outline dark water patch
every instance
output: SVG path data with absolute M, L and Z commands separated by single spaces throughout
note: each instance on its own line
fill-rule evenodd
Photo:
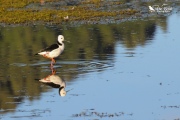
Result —
M 165 109 L 169 108 L 173 108 L 171 109 L 175 108 L 173 109 L 179 109 L 180 107 L 180 105 L 168 105 L 170 106 L 165 105 L 160 107 Z
M 19 109 L 15 111 L 18 113 L 21 113 L 21 115 L 16 115 L 18 116 L 14 115 L 16 116 L 10 116 L 10 118 L 15 118 L 13 119 L 18 118 L 16 119 L 25 118 L 31 118 L 32 119 L 38 117 L 44 117 L 40 114 L 46 114 L 50 112 L 50 110 L 48 109 L 41 110 L 41 109 L 25 110 L 23 110 Z
M 133 52 L 127 51 L 129 52 L 122 53 L 126 55 L 125 57 L 135 57 L 136 53 L 134 52 Z
M 99 112 L 94 109 L 88 109 L 86 110 L 85 110 L 79 113 L 71 115 L 73 116 L 71 117 L 79 117 L 77 118 L 82 117 L 93 117 L 97 118 L 95 117 L 102 118 L 112 118 L 116 117 L 114 118 L 118 117 L 131 116 L 133 116 L 133 113 L 118 112 L 111 113 L 107 112 Z
M 30 119 L 37 117 L 43 117 L 39 115 L 39 114 L 37 115 L 31 115 L 27 116 L 29 115 L 25 116 L 11 116 L 10 118 L 16 119 L 27 118 L 32 118 Z

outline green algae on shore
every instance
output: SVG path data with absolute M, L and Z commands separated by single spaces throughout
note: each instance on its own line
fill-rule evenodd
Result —
M 115 19 L 119 16 L 122 15 L 128 16 L 133 15 L 139 11 L 132 9 L 124 9 L 108 10 L 104 10 L 102 7 L 109 5 L 112 6 L 116 5 L 117 6 L 123 4 L 122 2 L 116 2 L 118 1 L 111 2 L 96 0 L 87 1 L 79 2 L 78 4 L 74 5 L 60 4 L 63 2 L 57 2 L 57 0 L 46 0 L 46 1 L 45 5 L 40 5 L 39 0 L 25 0 L 21 1 L 17 0 L 2 0 L 0 3 L 0 23 L 11 24 L 32 23 L 38 22 L 47 23 L 57 24 L 62 22 L 65 21 L 79 21 L 83 20 L 90 21 L 98 21 L 107 17 L 111 17 Z M 26 7 L 30 5 L 32 6 L 30 7 Z

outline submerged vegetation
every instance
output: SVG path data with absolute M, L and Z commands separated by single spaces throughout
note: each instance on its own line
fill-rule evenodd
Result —
M 114 1 L 104 1 L 98 0 L 80 1 L 72 3 L 68 3 L 64 1 L 50 0 L 43 1 L 46 2 L 42 4 L 41 5 L 40 0 L 20 0 L 22 1 L 16 0 L 1 0 L 0 3 L 0 23 L 11 24 L 28 23 L 33 23 L 37 22 L 57 24 L 62 22 L 65 21 L 72 21 L 87 20 L 87 22 L 92 21 L 98 21 L 107 17 L 112 17 L 113 19 L 117 19 L 121 18 L 118 16 L 123 15 L 132 15 L 138 12 L 136 11 L 138 10 L 130 9 L 122 9 L 118 7 L 121 6 L 122 2 Z M 109 8 L 109 7 L 118 8 L 116 9 L 109 10 Z M 106 11 L 107 6 L 108 8 Z

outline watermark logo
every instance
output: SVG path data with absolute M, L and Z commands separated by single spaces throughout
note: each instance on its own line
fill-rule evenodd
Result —
M 173 8 L 167 4 L 162 4 L 164 5 L 159 5 L 147 6 L 149 7 L 149 11 L 152 12 L 164 13 L 168 13 L 172 11 Z

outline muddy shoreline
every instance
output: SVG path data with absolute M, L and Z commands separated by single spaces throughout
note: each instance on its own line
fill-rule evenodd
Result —
M 24 6 L 15 6 L 11 5 L 7 6 L 5 4 L 1 5 L 3 9 L 0 10 L 2 18 L 0 20 L 0 26 L 13 26 L 11 27 L 20 26 L 30 26 L 43 25 L 52 26 L 65 25 L 63 24 L 70 25 L 93 24 L 108 24 L 119 23 L 128 21 L 150 19 L 158 17 L 161 17 L 170 15 L 174 12 L 179 12 L 178 3 L 174 2 L 175 3 L 168 2 L 168 6 L 173 6 L 173 11 L 168 12 L 166 13 L 150 12 L 148 6 L 152 4 L 163 4 L 163 2 L 159 3 L 145 2 L 137 2 L 131 1 L 133 2 L 103 1 L 70 1 L 66 2 L 62 1 L 58 2 L 53 2 L 49 0 L 42 4 L 38 1 L 34 2 L 24 3 Z

